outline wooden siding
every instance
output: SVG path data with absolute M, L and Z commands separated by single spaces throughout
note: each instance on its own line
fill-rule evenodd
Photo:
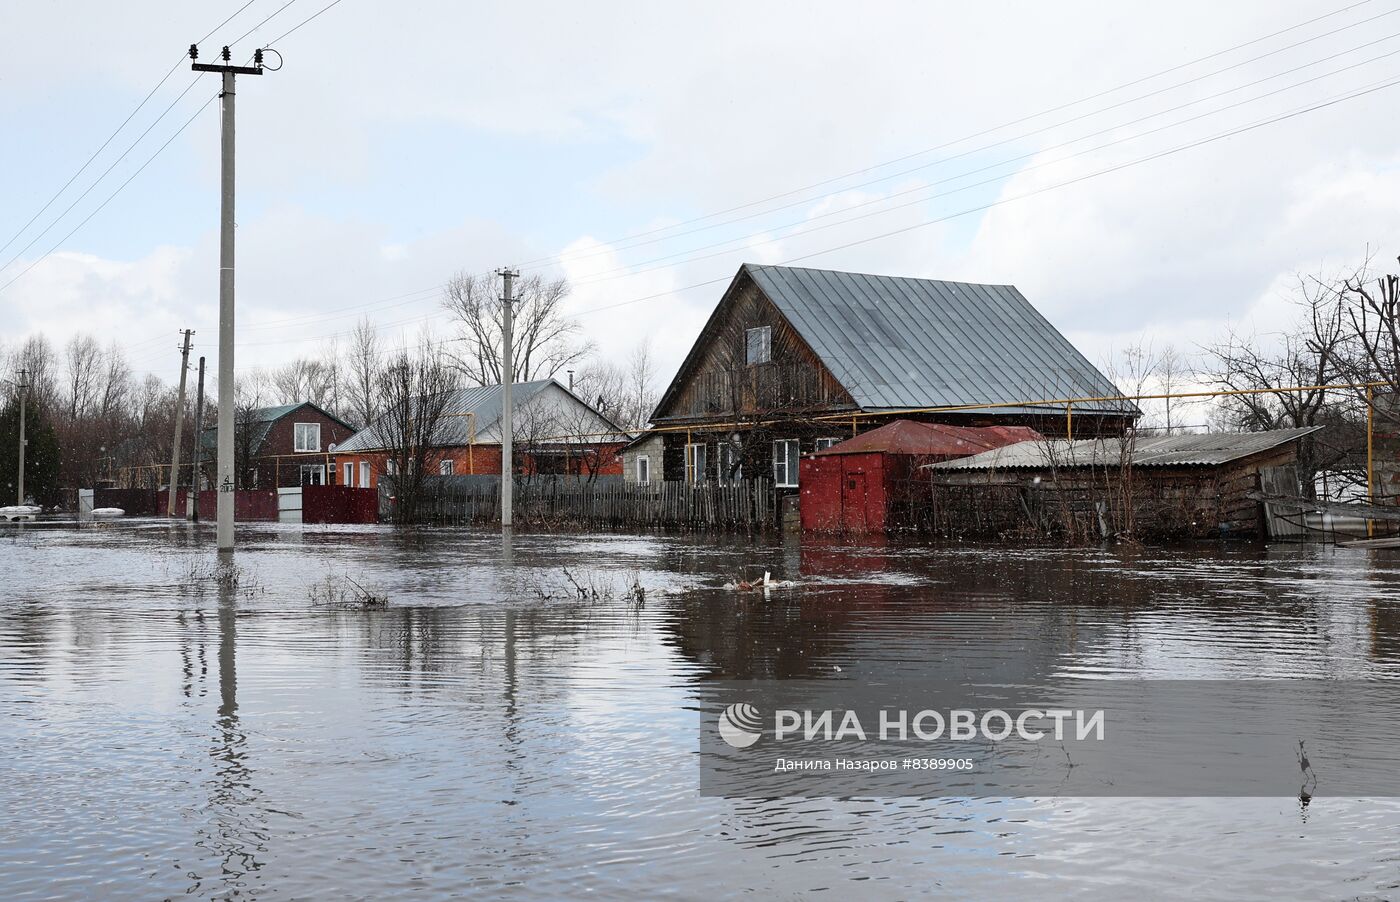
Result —
M 733 285 L 706 326 L 655 414 L 654 422 L 694 419 L 715 421 L 753 418 L 776 410 L 787 414 L 824 412 L 854 408 L 854 401 L 781 313 L 759 290 L 746 275 Z M 746 330 L 765 326 L 771 328 L 771 363 L 747 364 Z

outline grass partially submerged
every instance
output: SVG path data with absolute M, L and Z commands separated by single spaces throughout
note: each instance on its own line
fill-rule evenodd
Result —
M 388 595 L 380 589 L 366 586 L 347 575 L 328 573 L 325 578 L 309 586 L 309 597 L 314 606 L 338 609 L 355 609 L 360 610 L 383 609 L 388 607 Z
M 629 572 L 620 584 L 613 577 L 590 570 L 575 573 L 568 568 L 561 568 L 558 576 L 552 576 L 541 579 L 536 578 L 527 581 L 526 588 L 530 594 L 541 600 L 610 601 L 621 600 L 629 607 L 639 609 L 645 606 L 646 590 L 641 584 L 640 575 L 635 571 Z

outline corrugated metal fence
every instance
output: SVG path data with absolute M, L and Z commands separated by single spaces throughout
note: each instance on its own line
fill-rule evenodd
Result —
M 677 481 L 658 482 L 642 485 L 624 482 L 620 477 L 534 477 L 515 481 L 513 515 L 517 525 L 551 525 L 573 523 L 612 527 L 645 527 L 760 529 L 775 526 L 777 507 L 771 480 L 743 480 L 730 484 L 709 482 L 699 486 Z M 428 520 L 447 524 L 499 523 L 499 476 L 469 476 L 433 477 L 425 480 L 426 497 L 423 509 Z M 392 519 L 394 485 L 389 478 L 380 481 L 380 512 L 383 519 Z

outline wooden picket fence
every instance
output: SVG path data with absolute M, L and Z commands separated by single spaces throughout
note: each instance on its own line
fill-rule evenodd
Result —
M 774 527 L 777 522 L 777 506 L 771 480 L 747 479 L 724 485 L 712 481 L 698 486 L 673 480 L 642 485 L 624 482 L 621 478 L 534 477 L 515 481 L 512 519 L 519 526 L 588 525 L 611 528 L 708 528 L 751 531 Z M 424 512 L 430 521 L 446 524 L 487 524 L 499 522 L 499 477 L 455 476 L 426 479 Z M 381 517 L 388 519 L 392 484 L 381 493 Z

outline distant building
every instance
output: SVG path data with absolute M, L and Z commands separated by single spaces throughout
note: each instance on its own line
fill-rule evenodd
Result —
M 623 449 L 622 454 L 624 480 L 630 484 L 651 484 L 660 482 L 662 478 L 661 468 L 664 450 L 664 442 L 662 434 L 654 431 L 648 431 L 639 436 Z
M 668 480 L 733 480 L 743 476 L 769 477 L 780 490 L 796 490 L 801 455 L 825 449 L 853 435 L 899 418 L 972 426 L 1025 425 L 1045 434 L 1065 433 L 1066 405 L 1035 402 L 1116 396 L 1120 391 L 1012 286 L 975 284 L 745 264 L 733 279 L 659 403 L 651 421 L 662 436 L 661 475 Z M 1073 404 L 1074 433 L 1083 436 L 1118 433 L 1141 412 L 1129 402 L 1089 401 Z
M 515 472 L 523 474 L 590 475 L 623 475 L 621 452 L 632 436 L 557 381 L 550 379 L 513 384 L 512 393 Z M 438 470 L 430 475 L 500 475 L 502 467 L 502 393 L 499 385 L 454 390 L 433 436 L 434 456 Z M 388 419 L 383 416 L 337 447 L 335 458 L 341 484 L 357 487 L 376 487 L 380 476 L 390 472 L 392 439 Z
M 336 444 L 349 438 L 355 431 L 348 423 L 309 401 L 291 404 L 236 411 L 234 429 L 235 462 L 240 488 L 249 489 L 333 484 L 332 457 Z M 207 428 L 200 434 L 202 466 L 207 484 L 211 489 L 217 451 L 217 428 Z

